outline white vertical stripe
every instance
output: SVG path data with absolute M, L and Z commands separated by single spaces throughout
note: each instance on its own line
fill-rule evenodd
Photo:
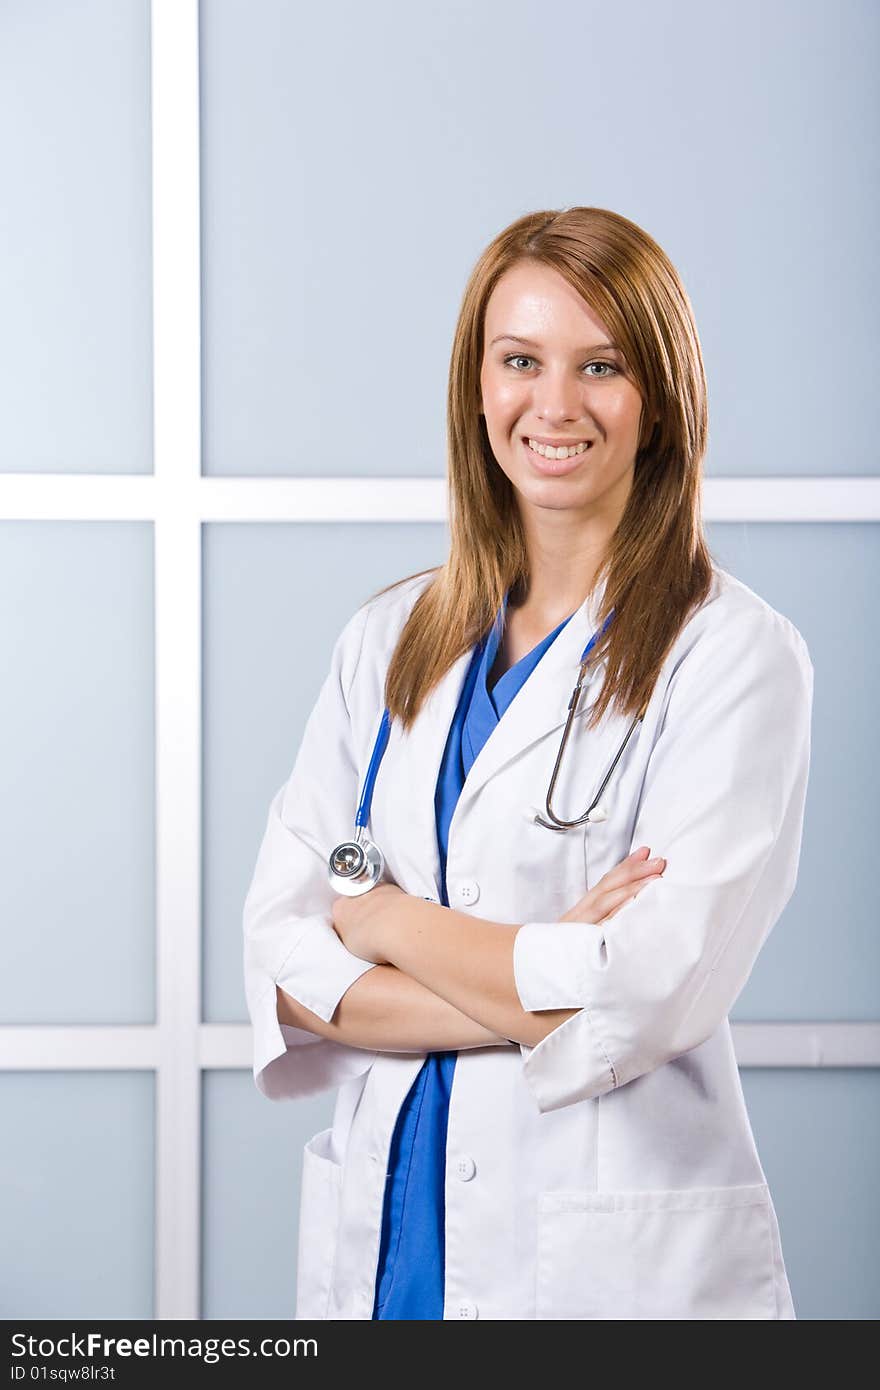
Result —
M 198 1052 L 200 1014 L 201 632 L 201 526 L 191 504 L 200 477 L 200 400 L 199 18 L 197 0 L 152 0 L 152 76 L 154 469 L 156 701 L 157 957 L 159 1055 L 157 1079 L 156 1154 L 155 1319 L 199 1318 L 200 1199 L 200 1075 Z

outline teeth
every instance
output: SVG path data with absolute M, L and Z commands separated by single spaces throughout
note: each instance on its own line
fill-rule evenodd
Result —
M 584 452 L 590 447 L 589 441 L 585 441 L 575 446 L 563 447 L 544 446 L 533 439 L 529 438 L 528 443 L 530 448 L 541 456 L 550 459 L 562 459 L 575 456 Z

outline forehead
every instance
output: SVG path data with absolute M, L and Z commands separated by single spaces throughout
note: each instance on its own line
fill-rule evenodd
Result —
M 504 273 L 494 287 L 487 303 L 484 322 L 484 340 L 487 346 L 496 335 L 509 334 L 541 342 L 543 335 L 570 338 L 578 346 L 596 343 L 611 337 L 608 327 L 567 280 L 552 267 L 521 262 Z

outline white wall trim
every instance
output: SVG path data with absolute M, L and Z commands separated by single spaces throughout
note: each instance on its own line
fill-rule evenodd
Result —
M 738 1065 L 742 1067 L 880 1067 L 880 1022 L 777 1022 L 730 1023 Z M 253 1055 L 250 1025 L 202 1025 L 200 1032 L 200 1061 L 203 1068 L 252 1068 Z
M 777 1067 L 781 1068 L 880 1067 L 880 1022 L 806 1022 L 755 1022 L 731 1023 L 731 1029 L 738 1066 L 745 1068 Z
M 198 460 L 198 443 L 192 439 L 193 421 L 177 402 L 182 377 L 175 380 L 169 410 L 180 422 L 182 443 L 162 457 L 157 449 L 167 433 L 166 426 L 157 427 L 156 476 L 43 474 L 5 474 L 0 477 L 0 520 L 152 520 L 172 509 L 175 515 L 201 521 L 276 522 L 280 521 L 443 522 L 447 515 L 447 487 L 445 477 L 397 477 L 208 478 L 193 473 L 193 459 Z M 880 522 L 880 476 L 876 477 L 793 477 L 709 478 L 704 481 L 702 512 L 705 521 L 848 522 Z M 161 414 L 162 396 L 157 383 L 156 414 Z M 174 353 L 180 354 L 181 342 L 174 342 Z
M 74 1026 L 9 1025 L 0 1027 L 0 1071 L 27 1070 L 151 1070 L 164 1065 L 161 1026 Z M 747 1022 L 730 1024 L 738 1065 L 744 1068 L 880 1068 L 880 1022 Z M 250 1024 L 200 1024 L 197 1030 L 197 1057 L 194 1065 L 200 1070 L 253 1070 L 253 1034 Z
M 201 468 L 201 345 L 199 23 L 199 0 L 153 0 L 151 20 L 152 125 L 154 477 L 111 480 L 122 500 L 128 480 L 132 500 L 148 507 L 155 526 L 156 904 L 158 1062 L 156 1100 L 156 1193 L 154 1319 L 196 1319 L 200 1317 L 201 1085 L 198 1050 L 201 986 L 201 527 L 191 505 Z M 98 497 L 110 480 L 86 485 Z
M 160 1031 L 155 1025 L 110 1026 L 90 1025 L 5 1025 L 0 1028 L 0 1070 L 44 1070 L 55 1071 L 78 1070 L 132 1070 L 157 1068 L 160 1060 Z

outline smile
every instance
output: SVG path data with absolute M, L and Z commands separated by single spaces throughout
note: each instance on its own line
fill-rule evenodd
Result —
M 532 437 L 527 437 L 528 447 L 543 457 L 550 459 L 562 459 L 584 453 L 591 445 L 593 441 L 587 440 L 581 441 L 574 445 L 556 447 L 540 443 Z
M 537 445 L 533 447 L 530 439 L 522 437 L 522 445 L 525 457 L 532 470 L 546 477 L 560 477 L 572 472 L 580 467 L 582 458 L 592 447 L 592 441 L 584 441 L 581 445 L 567 449 L 553 449 L 547 446 Z

